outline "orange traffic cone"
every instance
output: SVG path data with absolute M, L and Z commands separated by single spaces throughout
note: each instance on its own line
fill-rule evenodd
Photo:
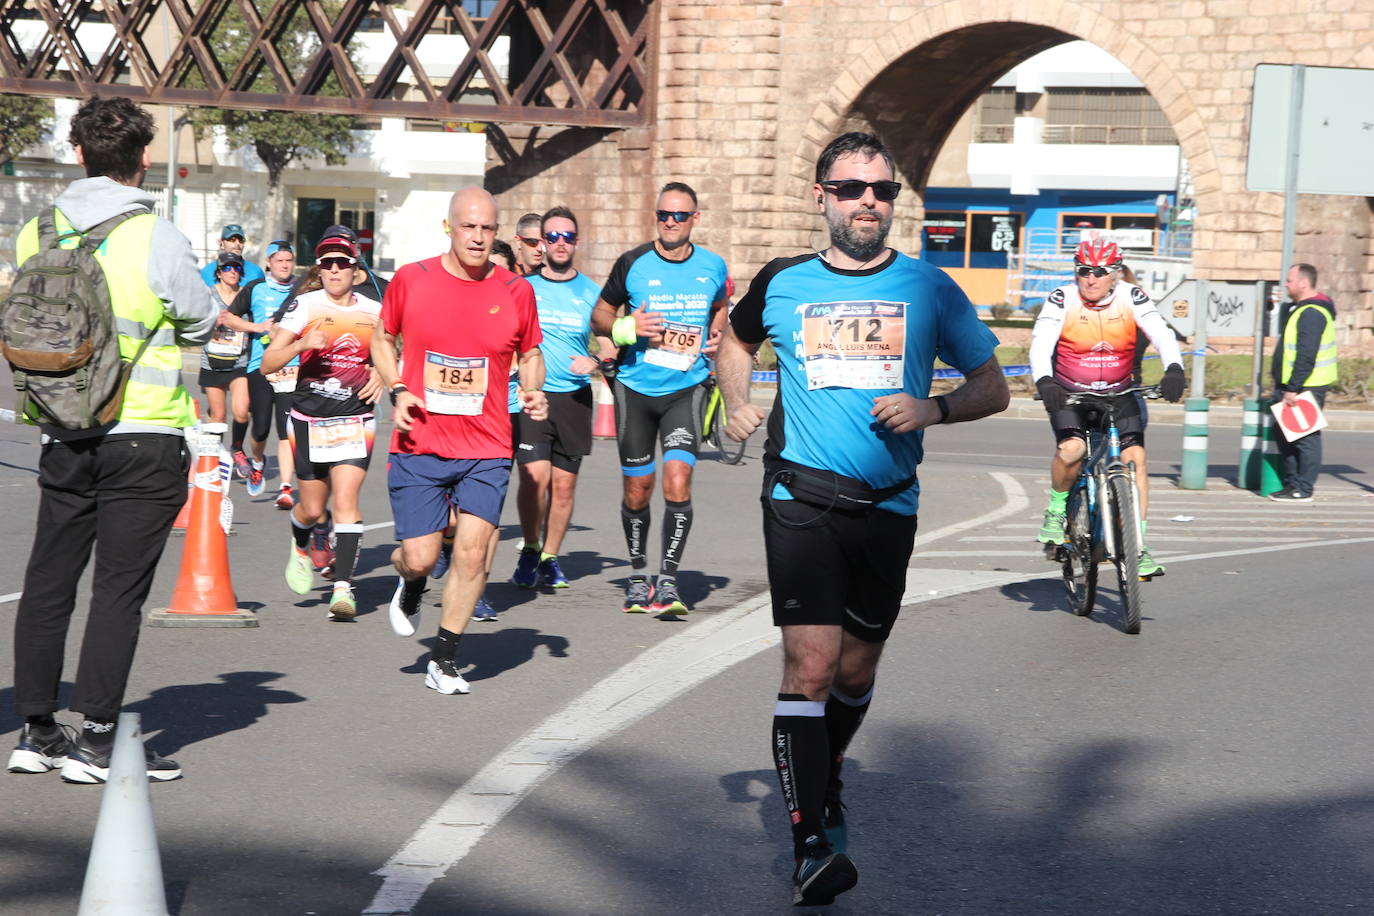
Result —
M 617 436 L 615 413 L 614 398 L 608 381 L 603 377 L 597 392 L 596 406 L 594 415 L 593 434 L 594 438 L 613 439 Z
M 257 627 L 257 616 L 238 608 L 230 574 L 226 533 L 221 522 L 222 488 L 217 449 L 209 447 L 219 438 L 213 435 L 204 438 L 198 451 L 190 500 L 189 518 L 179 576 L 169 607 L 150 611 L 147 622 L 151 626 L 194 626 Z M 224 424 L 217 424 L 221 436 Z

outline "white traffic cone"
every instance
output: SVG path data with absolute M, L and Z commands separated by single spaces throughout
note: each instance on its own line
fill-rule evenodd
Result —
M 104 788 L 77 916 L 168 916 L 166 896 L 151 804 L 139 714 L 121 712 L 118 721 L 108 780 Z

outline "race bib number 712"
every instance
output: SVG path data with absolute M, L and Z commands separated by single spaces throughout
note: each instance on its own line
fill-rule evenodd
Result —
M 905 302 L 863 302 L 813 303 L 802 306 L 803 360 L 809 390 L 827 387 L 839 387 L 861 389 L 902 389 L 905 341 Z

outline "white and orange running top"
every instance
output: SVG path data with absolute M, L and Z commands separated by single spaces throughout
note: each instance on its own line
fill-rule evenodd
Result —
M 1138 287 L 1120 280 L 1100 302 L 1083 302 L 1076 284 L 1070 283 L 1057 288 L 1050 293 L 1034 324 L 1030 354 L 1032 380 L 1050 376 L 1070 390 L 1113 391 L 1129 387 L 1133 377 L 1137 347 L 1143 346 L 1137 331 L 1142 331 L 1158 351 L 1165 366 L 1183 363 L 1175 336 L 1147 294 Z

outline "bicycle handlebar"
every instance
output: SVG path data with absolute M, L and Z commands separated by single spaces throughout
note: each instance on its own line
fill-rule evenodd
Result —
M 1162 397 L 1158 384 L 1148 386 L 1139 386 L 1113 392 L 1078 391 L 1069 393 L 1065 403 L 1072 406 L 1086 401 L 1103 401 L 1114 400 L 1119 397 L 1137 393 L 1148 399 L 1158 399 Z

